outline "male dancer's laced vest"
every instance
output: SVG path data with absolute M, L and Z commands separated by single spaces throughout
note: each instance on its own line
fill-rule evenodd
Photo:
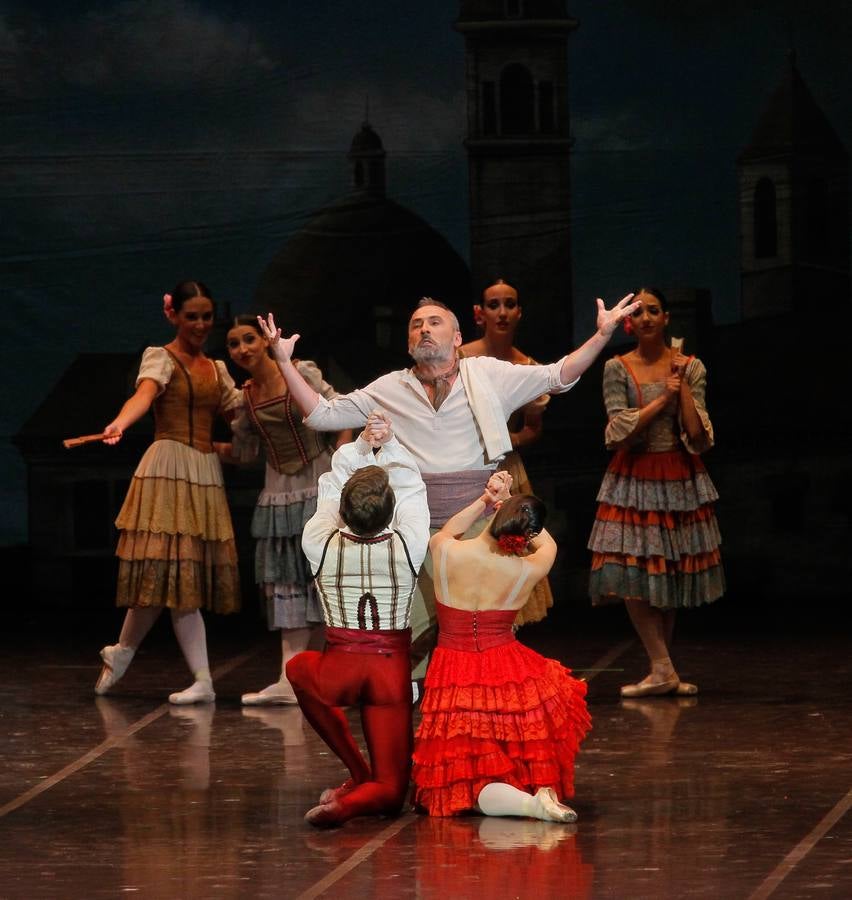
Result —
M 418 576 L 411 563 L 405 541 L 397 532 L 388 532 L 369 538 L 360 537 L 341 531 L 335 531 L 327 540 L 316 576 L 316 583 L 327 626 L 365 630 L 399 630 L 408 628 L 411 602 Z

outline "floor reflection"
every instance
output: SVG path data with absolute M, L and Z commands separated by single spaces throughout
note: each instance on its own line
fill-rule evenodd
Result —
M 119 738 L 120 772 L 112 787 L 118 820 L 110 845 L 110 859 L 120 870 L 112 874 L 116 893 L 144 891 L 145 896 L 186 898 L 192 900 L 210 897 L 212 885 L 218 885 L 217 896 L 238 897 L 239 849 L 245 832 L 244 805 L 225 795 L 234 791 L 211 772 L 211 749 L 216 708 L 214 704 L 168 708 L 168 715 L 138 733 L 123 737 L 134 720 L 119 701 L 102 696 L 95 700 L 107 737 Z
M 416 823 L 416 878 L 419 897 L 528 897 L 533 886 L 537 896 L 564 896 L 581 900 L 592 896 L 594 867 L 584 860 L 577 838 L 577 826 L 505 817 L 482 817 L 436 818 L 421 816 Z
M 620 707 L 630 713 L 641 715 L 650 729 L 640 737 L 644 759 L 650 766 L 664 766 L 672 763 L 673 755 L 675 730 L 682 713 L 698 706 L 698 697 L 694 696 L 685 697 L 662 697 L 635 699 L 621 699 Z
M 297 747 L 305 745 L 304 717 L 298 706 L 279 706 L 266 708 L 258 707 L 242 707 L 242 716 L 247 719 L 257 721 L 266 728 L 277 730 L 281 733 L 284 747 Z

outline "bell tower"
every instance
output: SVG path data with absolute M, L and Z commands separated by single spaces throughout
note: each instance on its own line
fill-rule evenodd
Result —
M 570 128 L 568 108 L 568 38 L 579 23 L 567 13 L 565 0 L 460 0 L 460 14 L 455 26 L 465 39 L 467 108 L 466 147 L 469 167 L 470 249 L 473 286 L 476 294 L 497 277 L 503 277 L 517 288 L 525 311 L 521 345 L 542 359 L 551 359 L 572 343 L 573 310 L 570 229 Z
M 745 320 L 785 314 L 806 309 L 813 298 L 849 301 L 849 172 L 848 155 L 835 131 L 811 94 L 796 67 L 795 55 L 791 53 L 783 76 L 758 122 L 748 145 L 737 159 L 739 190 L 741 290 L 742 315 Z

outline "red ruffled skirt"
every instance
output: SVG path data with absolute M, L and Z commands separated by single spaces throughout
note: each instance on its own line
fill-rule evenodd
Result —
M 440 637 L 430 663 L 421 707 L 422 718 L 416 734 L 412 776 L 415 786 L 415 803 L 434 816 L 451 816 L 475 809 L 480 790 L 491 782 L 505 782 L 529 793 L 550 786 L 562 800 L 574 795 L 574 760 L 580 743 L 592 725 L 585 703 L 586 683 L 573 678 L 570 671 L 554 660 L 546 659 L 515 640 L 511 632 L 514 610 L 471 613 L 437 604 L 442 637 L 450 624 L 451 647 Z

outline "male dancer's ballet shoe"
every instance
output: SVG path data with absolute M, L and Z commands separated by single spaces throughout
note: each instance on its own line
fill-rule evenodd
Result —
M 544 820 L 572 824 L 577 821 L 577 813 L 569 807 L 559 802 L 557 795 L 551 788 L 544 787 L 539 789 L 535 794 L 535 798 L 542 810 Z
M 681 681 L 680 681 L 674 693 L 678 696 L 693 696 L 698 694 L 699 690 L 697 684 Z
M 190 687 L 182 691 L 170 694 L 168 698 L 169 702 L 176 705 L 188 705 L 198 703 L 207 703 L 215 701 L 215 694 L 212 687 L 212 682 L 208 680 L 197 680 Z
M 325 789 L 320 796 L 319 801 L 319 805 L 325 805 L 344 796 L 353 790 L 356 786 L 355 782 L 350 777 L 344 783 L 337 787 Z
M 246 706 L 298 705 L 298 700 L 289 682 L 283 679 L 258 692 L 242 694 L 241 703 Z
M 627 698 L 636 698 L 650 696 L 659 696 L 676 693 L 679 685 L 679 680 L 676 676 L 663 682 L 650 682 L 647 678 L 640 682 L 635 684 L 630 684 L 622 686 L 620 690 L 621 696 Z
M 100 695 L 106 694 L 121 678 L 125 673 L 135 654 L 134 648 L 122 648 L 119 644 L 106 646 L 99 652 L 104 665 L 94 688 L 95 694 Z
M 332 800 L 331 802 L 319 805 L 314 807 L 307 812 L 304 817 L 305 822 L 317 828 L 331 828 L 338 827 L 344 823 L 341 819 L 342 809 L 336 800 Z

